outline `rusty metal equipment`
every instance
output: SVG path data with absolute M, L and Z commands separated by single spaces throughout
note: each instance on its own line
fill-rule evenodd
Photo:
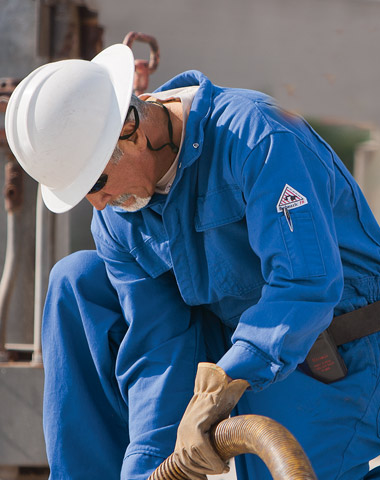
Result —
M 5 165 L 5 184 L 4 188 L 5 208 L 7 212 L 7 242 L 5 262 L 2 276 L 0 284 L 0 361 L 5 361 L 9 359 L 10 354 L 5 347 L 5 341 L 7 322 L 11 295 L 14 289 L 19 256 L 22 243 L 18 241 L 19 231 L 19 222 L 14 213 L 21 208 L 23 197 L 23 172 L 9 148 L 6 138 L 4 124 L 0 129 L 0 147 L 5 153 L 6 162 Z M 8 101 L 19 80 L 12 78 L 2 78 L 0 81 L 0 114 L 4 117 Z
M 140 59 L 135 59 L 135 70 L 134 91 L 137 96 L 147 91 L 148 84 L 150 75 L 155 72 L 158 66 L 160 58 L 160 53 L 158 44 L 155 38 L 149 35 L 139 32 L 132 31 L 127 34 L 122 43 L 132 48 L 133 42 L 138 41 L 149 44 L 150 48 L 150 57 L 149 61 Z
M 39 0 L 39 26 L 38 31 L 39 35 L 37 48 L 39 56 L 52 60 L 56 60 L 74 58 L 92 59 L 102 49 L 103 39 L 103 26 L 99 25 L 97 12 L 86 7 L 84 2 L 80 0 Z
M 256 415 L 242 415 L 224 420 L 217 425 L 212 432 L 211 437 L 216 450 L 224 461 L 238 455 L 248 453 L 257 455 L 264 461 L 274 480 L 318 480 L 309 461 L 301 446 L 290 432 L 277 422 L 267 417 Z M 191 480 L 174 463 L 172 453 L 152 474 L 148 480 Z
M 5 150 L 7 161 L 5 168 L 6 168 L 5 177 L 6 180 L 4 189 L 5 205 L 6 210 L 12 212 L 18 209 L 22 203 L 22 170 L 16 161 L 8 146 L 6 138 L 4 125 L 0 127 L 0 148 Z M 19 82 L 19 79 L 9 78 L 0 78 L 0 114 L 5 114 L 7 104 L 11 94 Z

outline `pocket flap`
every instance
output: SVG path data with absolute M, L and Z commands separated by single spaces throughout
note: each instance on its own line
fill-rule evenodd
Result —
M 245 213 L 245 205 L 241 190 L 237 185 L 226 185 L 210 192 L 205 195 L 198 197 L 197 204 L 197 208 L 195 220 L 195 229 L 199 232 L 227 224 L 241 219 Z
M 152 277 L 155 278 L 172 268 L 172 264 L 169 249 L 169 241 L 157 241 L 151 237 L 151 239 L 141 244 L 130 252 L 143 269 Z

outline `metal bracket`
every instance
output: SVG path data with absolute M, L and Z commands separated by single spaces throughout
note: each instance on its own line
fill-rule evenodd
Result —
M 149 61 L 141 59 L 135 59 L 135 67 L 134 90 L 136 95 L 139 95 L 147 91 L 150 75 L 155 72 L 159 64 L 160 58 L 160 53 L 158 43 L 154 37 L 140 32 L 136 32 L 132 31 L 127 34 L 122 43 L 130 47 L 131 48 L 134 42 L 138 41 L 149 44 L 150 48 L 150 56 Z

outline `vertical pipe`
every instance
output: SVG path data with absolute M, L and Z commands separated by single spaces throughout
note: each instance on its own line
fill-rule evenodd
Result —
M 22 225 L 19 213 L 22 202 L 22 184 L 23 174 L 21 168 L 14 159 L 9 152 L 5 168 L 5 187 L 4 191 L 5 199 L 5 205 L 7 212 L 7 239 L 5 260 L 2 277 L 0 283 L 0 361 L 7 361 L 9 358 L 9 353 L 5 350 L 5 345 L 10 304 L 11 298 L 13 293 L 20 264 L 22 239 Z
M 14 213 L 7 213 L 7 240 L 4 266 L 0 284 L 0 361 L 3 362 L 8 361 L 9 357 L 9 352 L 5 350 L 6 330 L 11 297 L 15 282 L 16 274 L 16 269 L 18 264 L 17 259 L 18 258 L 16 245 L 17 231 L 16 232 L 17 223 L 14 217 Z
M 44 303 L 47 287 L 50 267 L 54 260 L 54 227 L 54 218 L 52 213 L 47 210 L 43 203 L 40 186 L 39 185 L 37 195 L 36 218 L 36 244 L 35 263 L 36 267 L 35 276 L 34 316 L 34 334 L 32 364 L 42 364 L 41 338 L 41 325 Z

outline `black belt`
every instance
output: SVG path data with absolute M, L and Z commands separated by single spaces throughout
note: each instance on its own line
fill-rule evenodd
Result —
M 364 337 L 380 331 L 380 301 L 378 301 L 356 310 L 339 316 L 334 317 L 329 327 L 321 333 L 309 352 L 304 363 L 301 367 L 302 371 L 325 383 L 331 383 L 344 378 L 347 374 L 347 368 L 337 348 L 338 346 Z
M 380 301 L 379 301 L 353 311 L 333 318 L 332 322 L 328 328 L 328 332 L 332 337 L 337 346 L 353 341 L 380 331 Z

